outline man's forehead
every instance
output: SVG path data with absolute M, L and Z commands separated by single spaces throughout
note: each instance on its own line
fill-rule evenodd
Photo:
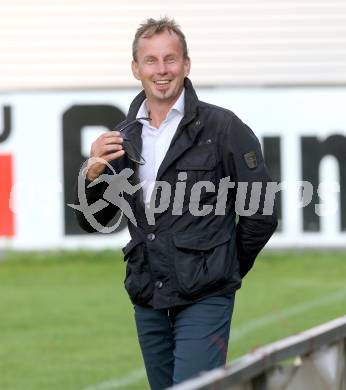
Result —
M 166 40 L 166 44 L 170 42 L 174 45 L 176 45 L 176 44 L 183 50 L 181 42 L 178 36 L 174 31 L 166 30 L 165 31 L 158 33 L 154 34 L 150 37 L 146 37 L 145 35 L 140 37 L 138 41 L 138 50 L 143 49 L 147 50 L 148 49 L 152 48 L 153 50 L 158 45 L 159 45 L 162 40 Z

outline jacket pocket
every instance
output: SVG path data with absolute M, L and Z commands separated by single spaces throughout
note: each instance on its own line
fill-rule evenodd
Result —
M 202 142 L 187 151 L 179 160 L 176 167 L 179 171 L 183 170 L 200 171 L 209 171 L 215 169 L 216 163 L 216 152 L 214 143 L 208 143 Z
M 190 175 L 194 177 L 194 179 L 204 180 L 208 180 L 212 177 L 212 173 L 216 169 L 217 162 L 215 145 L 216 144 L 212 143 L 201 142 L 185 152 L 183 156 L 178 160 L 176 167 L 176 171 L 184 171 L 191 172 Z
M 139 304 L 147 303 L 151 298 L 153 294 L 153 287 L 149 265 L 144 255 L 144 246 L 142 241 L 131 240 L 123 250 L 124 256 L 124 260 L 127 261 L 126 268 L 126 273 L 124 281 L 124 285 L 132 302 Z
M 227 281 L 232 259 L 228 258 L 228 249 L 231 236 L 230 232 L 217 233 L 212 236 L 204 234 L 195 235 L 181 232 L 174 235 L 173 239 L 176 250 L 174 260 L 175 271 L 178 283 L 178 288 L 182 296 L 190 298 L 196 297 L 214 289 L 221 288 Z
M 220 173 L 218 169 L 215 147 L 215 144 L 202 144 L 204 145 L 194 147 L 186 152 L 177 162 L 176 166 L 177 178 L 176 180 L 185 180 L 186 184 L 185 190 L 185 195 L 184 210 L 188 209 L 189 205 L 188 205 L 192 195 L 195 194 L 196 188 L 198 188 L 200 200 L 201 204 L 210 199 L 210 192 L 214 192 L 212 188 L 217 188 Z M 187 176 L 179 176 L 180 172 L 185 172 Z M 197 183 L 201 183 L 201 187 L 193 187 Z M 212 187 L 207 183 L 210 183 L 214 186 Z

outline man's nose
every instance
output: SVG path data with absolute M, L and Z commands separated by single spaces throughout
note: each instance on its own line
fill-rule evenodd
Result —
M 157 71 L 159 74 L 163 74 L 167 73 L 167 67 L 165 61 L 161 60 L 159 62 L 158 60 L 157 67 Z

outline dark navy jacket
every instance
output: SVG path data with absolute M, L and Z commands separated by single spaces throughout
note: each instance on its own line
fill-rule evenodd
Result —
M 248 126 L 229 110 L 199 101 L 190 81 L 185 78 L 185 114 L 177 129 L 169 149 L 159 169 L 156 180 L 169 182 L 173 191 L 168 209 L 164 212 L 155 215 L 155 225 L 149 225 L 145 215 L 141 190 L 130 196 L 124 195 L 130 204 L 136 218 L 137 227 L 129 221 L 128 225 L 132 239 L 123 250 L 127 266 L 124 284 L 133 303 L 151 306 L 155 308 L 171 308 L 178 305 L 188 304 L 212 295 L 218 295 L 238 289 L 244 276 L 252 267 L 256 257 L 276 229 L 277 221 L 275 214 L 263 215 L 263 193 L 257 212 L 249 216 L 239 216 L 237 223 L 235 210 L 236 188 L 228 190 L 225 215 L 216 215 L 215 208 L 220 180 L 228 176 L 231 182 L 263 182 L 263 189 L 270 179 L 263 158 L 259 141 Z M 216 192 L 201 190 L 198 207 L 213 205 L 214 211 L 204 216 L 195 216 L 189 211 L 190 191 L 194 183 L 199 181 L 209 181 L 215 185 Z M 187 172 L 185 199 L 181 215 L 172 215 L 173 197 L 179 172 Z M 88 202 L 92 203 L 101 198 L 107 184 L 102 182 L 86 190 Z M 110 205 L 94 215 L 105 226 L 118 211 L 117 207 Z M 126 136 L 141 150 L 141 124 L 137 123 L 126 131 Z M 143 90 L 132 102 L 125 123 L 134 119 L 145 96 Z M 116 173 L 127 167 L 136 171 L 136 164 L 129 160 L 126 155 L 111 163 Z M 81 212 L 76 212 L 80 226 L 87 231 L 92 232 L 92 228 Z M 138 179 L 135 173 L 131 179 L 133 184 L 137 183 Z M 108 167 L 106 173 L 113 174 Z

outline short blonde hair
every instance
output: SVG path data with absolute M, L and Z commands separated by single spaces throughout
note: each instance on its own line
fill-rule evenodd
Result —
M 165 17 L 158 20 L 151 18 L 147 19 L 144 23 L 143 22 L 137 30 L 133 41 L 132 48 L 132 52 L 133 60 L 137 61 L 138 42 L 140 38 L 149 38 L 156 34 L 163 33 L 161 32 L 167 31 L 175 33 L 178 37 L 182 45 L 184 59 L 188 59 L 188 51 L 185 36 L 181 30 L 179 25 L 172 19 L 167 18 L 169 17 Z

